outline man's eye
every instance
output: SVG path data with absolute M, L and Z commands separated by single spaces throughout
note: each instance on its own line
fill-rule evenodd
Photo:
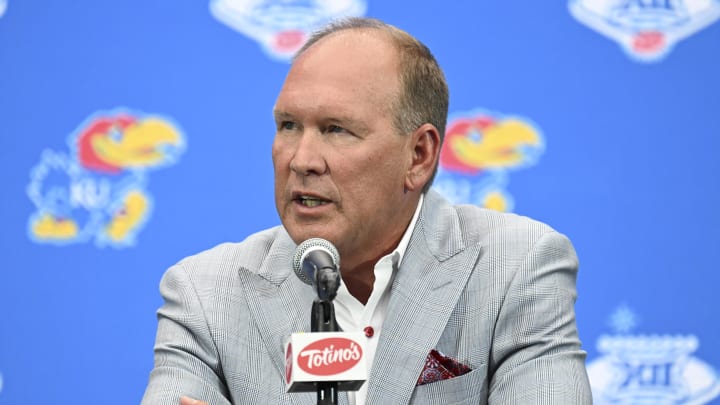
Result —
M 329 125 L 327 128 L 327 132 L 332 133 L 340 133 L 347 132 L 344 128 L 336 125 Z
M 280 123 L 280 129 L 287 130 L 291 130 L 296 128 L 296 124 L 294 122 L 290 121 L 284 121 Z

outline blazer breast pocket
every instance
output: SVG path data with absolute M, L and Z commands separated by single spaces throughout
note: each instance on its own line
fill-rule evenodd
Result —
M 411 397 L 410 404 L 415 405 L 426 405 L 435 404 L 439 405 L 464 404 L 486 404 L 487 398 L 487 378 L 486 365 L 482 365 L 464 375 L 423 385 L 416 386 Z

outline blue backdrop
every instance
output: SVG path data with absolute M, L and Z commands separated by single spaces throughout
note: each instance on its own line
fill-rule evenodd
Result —
M 0 404 L 138 404 L 151 369 L 160 276 L 175 261 L 224 241 L 236 241 L 279 222 L 274 208 L 270 148 L 274 132 L 271 109 L 288 67 L 287 58 L 314 27 L 340 14 L 377 17 L 415 34 L 432 49 L 446 73 L 452 93 L 447 142 L 469 151 L 499 148 L 510 152 L 495 160 L 471 153 L 469 159 L 445 149 L 436 188 L 452 199 L 520 213 L 549 223 L 572 239 L 580 256 L 578 323 L 596 403 L 720 403 L 720 333 L 717 295 L 720 212 L 720 73 L 720 3 L 716 0 L 578 0 L 547 2 L 437 2 L 360 0 L 314 1 L 64 1 L 0 0 L 0 246 L 4 263 L 0 272 Z

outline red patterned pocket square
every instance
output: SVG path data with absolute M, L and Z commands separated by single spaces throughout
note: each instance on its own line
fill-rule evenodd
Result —
M 417 386 L 452 378 L 468 373 L 472 369 L 452 358 L 446 356 L 436 350 L 431 350 L 426 359 L 424 367 L 417 381 Z

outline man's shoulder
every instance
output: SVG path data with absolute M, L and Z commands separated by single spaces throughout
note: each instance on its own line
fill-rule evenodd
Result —
M 439 227 L 455 228 L 463 240 L 465 245 L 472 245 L 490 240 L 514 240 L 523 239 L 536 240 L 546 233 L 555 232 L 553 228 L 544 222 L 525 216 L 513 213 L 501 212 L 469 204 L 453 204 L 437 195 L 429 199 L 429 211 L 427 215 L 434 219 L 430 222 Z
M 501 212 L 468 204 L 453 204 L 435 192 L 427 201 L 424 224 L 424 231 L 429 244 L 434 247 L 434 241 L 441 241 L 443 246 L 435 246 L 440 253 L 444 250 L 455 251 L 463 250 L 471 246 L 479 245 L 486 249 L 493 250 L 499 249 L 504 252 L 516 251 L 519 255 L 531 248 L 546 235 L 555 241 L 567 238 L 544 222 L 525 216 L 513 213 Z
M 261 266 L 278 239 L 286 238 L 287 234 L 281 226 L 276 226 L 255 233 L 238 242 L 223 242 L 208 249 L 181 259 L 176 266 L 180 266 L 194 273 L 216 273 L 230 270 L 235 271 L 242 269 L 246 269 L 250 271 L 257 271 Z
M 550 225 L 533 218 L 515 213 L 501 212 L 473 205 L 456 205 L 455 208 L 465 233 L 471 234 L 476 233 L 479 235 L 496 234 L 507 234 L 509 235 L 521 233 L 535 234 L 540 235 L 554 230 Z

